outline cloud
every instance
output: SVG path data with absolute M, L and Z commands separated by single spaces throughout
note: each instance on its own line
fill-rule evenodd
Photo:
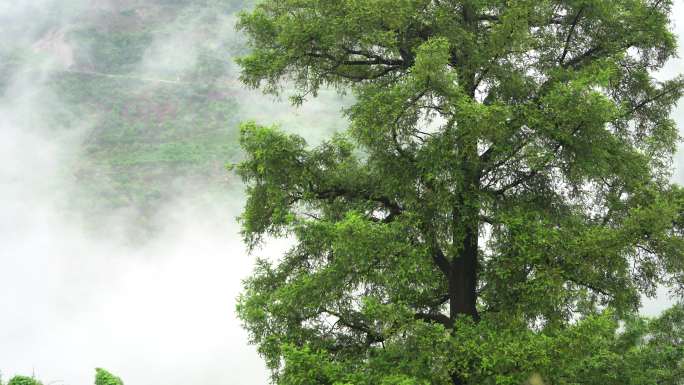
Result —
M 55 72 L 72 64 L 53 58 L 65 52 L 64 32 L 73 20 L 67 17 L 53 20 L 45 16 L 45 31 L 30 30 L 30 36 L 21 34 L 21 27 L 8 32 L 16 37 L 15 46 L 28 52 L 40 51 L 30 62 L 15 71 L 0 100 L 0 257 L 0 369 L 5 379 L 15 374 L 34 374 L 46 383 L 91 384 L 95 367 L 109 368 L 128 383 L 183 385 L 198 383 L 233 384 L 265 384 L 267 374 L 253 347 L 247 346 L 247 336 L 234 315 L 235 298 L 240 290 L 240 280 L 251 271 L 252 262 L 241 242 L 234 219 L 241 208 L 242 193 L 238 188 L 216 199 L 200 198 L 181 190 L 175 198 L 165 202 L 152 218 L 160 230 L 144 243 L 131 244 L 125 231 L 135 227 L 126 213 L 113 210 L 94 232 L 74 198 L 83 194 L 84 187 L 75 172 L 84 160 L 83 144 L 101 116 L 79 116 L 49 84 Z M 36 2 L 18 7 L 0 2 L 0 19 L 19 25 L 30 25 L 35 11 L 56 3 Z M 59 124 L 53 117 L 60 114 Z
M 127 218 L 114 215 L 108 220 L 112 225 L 93 234 L 72 210 L 68 196 L 81 187 L 70 172 L 79 160 L 80 144 L 89 127 L 50 127 L 40 118 L 57 102 L 41 81 L 21 81 L 17 79 L 0 106 L 0 203 L 0 345 L 0 370 L 6 375 L 34 373 L 46 382 L 61 380 L 68 384 L 82 384 L 91 382 L 94 367 L 107 367 L 130 383 L 150 384 L 154 383 L 183 384 L 209 382 L 219 384 L 264 384 L 266 377 L 265 370 L 234 315 L 234 300 L 239 290 L 240 281 L 251 269 L 252 259 L 246 255 L 233 220 L 238 212 L 242 194 L 236 191 L 220 200 L 202 202 L 182 195 L 164 205 L 155 220 L 163 224 L 160 232 L 141 246 L 130 246 L 116 229 L 128 226 Z
M 236 36 L 231 15 L 213 19 L 222 28 L 212 32 L 200 27 L 209 14 L 185 9 L 163 29 L 154 33 L 140 60 L 129 68 L 124 61 L 111 75 L 89 65 L 97 62 L 88 34 L 74 35 L 85 19 L 105 20 L 108 13 L 122 15 L 122 24 L 131 10 L 150 13 L 154 10 L 133 8 L 126 2 L 34 0 L 16 3 L 0 0 L 0 28 L 6 43 L 0 46 L 0 55 L 9 52 L 19 58 L 0 94 L 0 277 L 0 371 L 5 379 L 16 374 L 34 374 L 45 383 L 91 384 L 95 367 L 106 367 L 129 384 L 152 384 L 185 385 L 202 383 L 260 385 L 267 382 L 267 372 L 234 314 L 235 300 L 241 288 L 241 279 L 250 274 L 255 257 L 247 255 L 235 222 L 244 198 L 241 185 L 233 183 L 233 188 L 198 196 L 197 191 L 205 187 L 216 190 L 216 186 L 180 175 L 169 181 L 168 189 L 173 192 L 146 219 L 156 231 L 140 235 L 144 242 L 131 243 L 131 233 L 141 232 L 140 215 L 133 206 L 107 211 L 91 209 L 87 195 L 113 182 L 107 165 L 93 166 L 88 146 L 94 131 L 113 116 L 102 106 L 88 109 L 74 108 L 71 95 L 54 86 L 55 74 L 81 74 L 128 83 L 121 91 L 131 100 L 155 91 L 157 80 L 164 79 L 180 87 L 193 86 L 192 70 L 205 53 L 220 51 Z M 255 91 L 244 90 L 234 81 L 230 56 L 224 58 L 227 71 L 219 76 L 214 86 L 236 101 L 238 118 L 278 124 L 316 143 L 345 123 L 337 116 L 345 100 L 330 92 L 299 109 Z M 291 244 L 289 240 L 271 242 L 258 255 L 276 258 Z M 81 176 L 84 167 L 99 176 L 88 180 Z M 198 37 L 190 33 L 204 34 L 203 46 L 193 46 Z

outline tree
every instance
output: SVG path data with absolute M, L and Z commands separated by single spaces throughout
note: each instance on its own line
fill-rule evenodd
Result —
M 113 375 L 107 371 L 100 368 L 96 368 L 95 385 L 123 385 L 123 382 L 120 378 Z M 6 385 L 42 385 L 43 383 L 33 377 L 30 377 L 18 375 L 12 378 Z M 0 385 L 3 384 L 1 375 L 0 377 Z
M 9 381 L 8 385 L 42 385 L 42 383 L 32 377 L 20 376 L 15 376 Z
M 100 368 L 96 368 L 95 385 L 123 385 L 123 381 L 119 377 L 115 376 L 106 370 Z
M 661 284 L 680 294 L 684 286 L 684 189 L 669 182 L 678 133 L 669 113 L 682 94 L 684 78 L 659 82 L 651 75 L 676 53 L 676 40 L 670 29 L 670 0 L 265 0 L 240 17 L 239 28 L 247 34 L 253 52 L 239 60 L 245 84 L 278 94 L 286 82 L 297 90 L 291 101 L 298 105 L 326 86 L 353 93 L 356 102 L 345 111 L 350 128 L 317 147 L 309 147 L 302 138 L 249 122 L 241 128 L 241 144 L 247 156 L 236 168 L 247 185 L 248 199 L 241 220 L 245 241 L 252 250 L 267 237 L 290 236 L 297 242 L 278 262 L 260 259 L 239 300 L 238 313 L 279 384 L 518 384 L 534 373 L 553 384 L 681 384 L 682 325 L 677 307 L 661 319 L 648 322 L 636 316 L 642 295 L 652 296 Z

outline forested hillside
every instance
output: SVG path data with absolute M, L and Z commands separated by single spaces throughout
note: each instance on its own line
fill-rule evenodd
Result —
M 6 99 L 12 97 L 12 83 L 25 79 L 41 79 L 41 92 L 50 96 L 50 108 L 43 118 L 51 131 L 83 129 L 77 163 L 63 172 L 79 186 L 68 203 L 86 215 L 93 224 L 114 211 L 124 210 L 148 230 L 152 230 L 150 220 L 165 202 L 181 193 L 199 199 L 218 192 L 224 194 L 231 183 L 224 165 L 237 159 L 237 124 L 242 119 L 263 119 L 273 115 L 273 106 L 260 108 L 237 82 L 232 57 L 243 51 L 243 43 L 234 28 L 234 13 L 251 5 L 251 0 L 151 0 L 107 1 L 99 0 L 35 10 L 35 22 L 27 35 L 30 41 L 7 39 L 0 44 L 0 91 Z M 331 124 L 325 130 L 336 128 Z

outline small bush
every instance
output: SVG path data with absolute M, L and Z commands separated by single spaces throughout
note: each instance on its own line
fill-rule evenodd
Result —
M 16 376 L 11 379 L 7 385 L 41 385 L 43 384 L 39 381 L 33 378 L 24 376 Z
M 123 381 L 120 378 L 113 375 L 105 370 L 100 368 L 96 368 L 95 385 L 123 385 Z

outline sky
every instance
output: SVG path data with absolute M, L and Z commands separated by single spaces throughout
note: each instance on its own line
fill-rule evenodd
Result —
M 678 37 L 679 51 L 678 57 L 670 60 L 656 76 L 658 79 L 669 79 L 680 74 L 684 74 L 684 0 L 675 0 L 673 12 L 674 31 Z M 644 299 L 642 311 L 646 314 L 653 315 L 657 314 L 668 307 L 671 302 L 668 293 L 664 290 L 659 290 L 658 297 L 653 299 Z M 684 147 L 680 144 L 678 153 L 674 159 L 674 169 L 673 180 L 680 185 L 684 185 Z M 682 100 L 673 112 L 672 116 L 676 121 L 682 135 L 684 136 L 684 100 Z
M 94 235 L 78 217 L 65 212 L 64 203 L 77 187 L 65 179 L 64 170 L 77 161 L 78 147 L 87 132 L 88 123 L 57 132 L 47 129 L 42 118 L 48 109 L 60 108 L 59 95 L 52 95 L 44 88 L 43 79 L 17 76 L 8 90 L 9 95 L 0 105 L 0 271 L 0 370 L 5 380 L 16 374 L 34 375 L 46 384 L 92 384 L 96 367 L 103 367 L 123 378 L 127 384 L 164 384 L 173 385 L 204 384 L 267 384 L 266 371 L 234 314 L 235 299 L 240 289 L 240 280 L 250 272 L 253 260 L 244 249 L 234 220 L 240 209 L 243 193 L 236 191 L 222 201 L 198 203 L 193 197 L 180 195 L 166 204 L 154 220 L 164 224 L 159 234 L 141 247 L 133 247 L 124 241 L 118 230 L 126 226 L 124 217 L 113 216 L 107 226 Z M 45 63 L 47 69 L 59 64 Z
M 164 224 L 159 234 L 142 246 L 134 247 L 122 241 L 117 229 L 126 224 L 116 218 L 97 235 L 84 231 L 84 224 L 64 211 L 63 203 L 76 187 L 65 180 L 62 170 L 78 160 L 76 149 L 87 132 L 89 122 L 58 133 L 48 132 L 42 117 L 47 109 L 60 108 L 59 96 L 45 92 L 43 78 L 17 76 L 13 81 L 8 96 L 0 104 L 0 290 L 0 371 L 5 380 L 15 374 L 34 374 L 46 384 L 91 384 L 95 367 L 103 367 L 123 378 L 127 385 L 245 384 L 258 385 L 267 383 L 267 372 L 234 314 L 235 301 L 243 278 L 250 273 L 254 259 L 244 248 L 234 219 L 241 211 L 244 195 L 236 190 L 223 200 L 199 202 L 181 194 L 166 205 L 155 220 Z M 316 101 L 298 110 L 251 92 L 243 102 L 248 113 L 271 121 L 308 119 L 337 112 L 337 108 Z M 0 20 L 30 20 L 29 8 L 16 7 L 16 0 L 0 0 Z M 676 0 L 675 27 L 684 48 L 684 1 Z M 658 299 L 645 301 L 644 313 L 656 314 L 670 303 L 664 292 Z M 154 72 L 155 56 L 174 46 L 169 40 L 157 42 L 144 66 Z M 272 241 L 258 255 L 275 257 L 287 248 L 287 241 Z M 684 60 L 678 59 L 669 63 L 659 76 L 667 78 L 684 71 Z M 676 157 L 675 180 L 684 184 L 684 151 Z M 684 129 L 684 104 L 674 112 L 679 125 Z M 298 132 L 314 141 L 321 139 L 309 130 Z M 182 55 L 173 62 L 180 65 L 193 58 Z M 66 63 L 58 61 L 44 64 L 47 70 Z M 33 5 L 45 4 L 50 0 L 31 0 Z
M 71 213 L 67 204 L 79 190 L 78 182 L 64 171 L 77 169 L 82 144 L 94 122 L 77 116 L 74 126 L 52 130 L 45 116 L 64 109 L 61 95 L 56 95 L 46 84 L 49 73 L 66 68 L 72 63 L 73 48 L 64 42 L 64 32 L 83 9 L 113 4 L 105 0 L 0 0 L 0 32 L 4 41 L 13 40 L 51 53 L 31 71 L 18 71 L 0 101 L 0 372 L 5 381 L 17 374 L 34 375 L 45 384 L 92 385 L 96 367 L 102 367 L 121 377 L 128 384 L 150 385 L 229 384 L 261 385 L 267 383 L 268 374 L 233 312 L 242 281 L 251 271 L 255 256 L 246 254 L 235 219 L 242 207 L 244 195 L 240 187 L 215 200 L 198 198 L 182 191 L 162 207 L 153 219 L 161 230 L 142 245 L 128 242 L 126 231 L 130 224 L 127 212 L 113 212 L 95 233 L 81 216 Z M 194 64 L 198 54 L 182 34 L 170 33 L 156 39 L 144 55 L 139 67 L 140 78 L 152 79 L 161 74 L 179 72 Z M 245 117 L 272 122 L 336 114 L 340 106 L 315 103 L 296 111 L 287 104 L 254 92 L 242 93 L 241 112 Z M 35 30 L 35 25 L 57 7 L 60 20 L 50 21 L 57 26 L 47 33 Z M 258 255 L 277 257 L 288 245 L 274 241 Z M 236 34 L 230 18 L 221 34 Z M 35 43 L 33 36 L 45 36 Z

